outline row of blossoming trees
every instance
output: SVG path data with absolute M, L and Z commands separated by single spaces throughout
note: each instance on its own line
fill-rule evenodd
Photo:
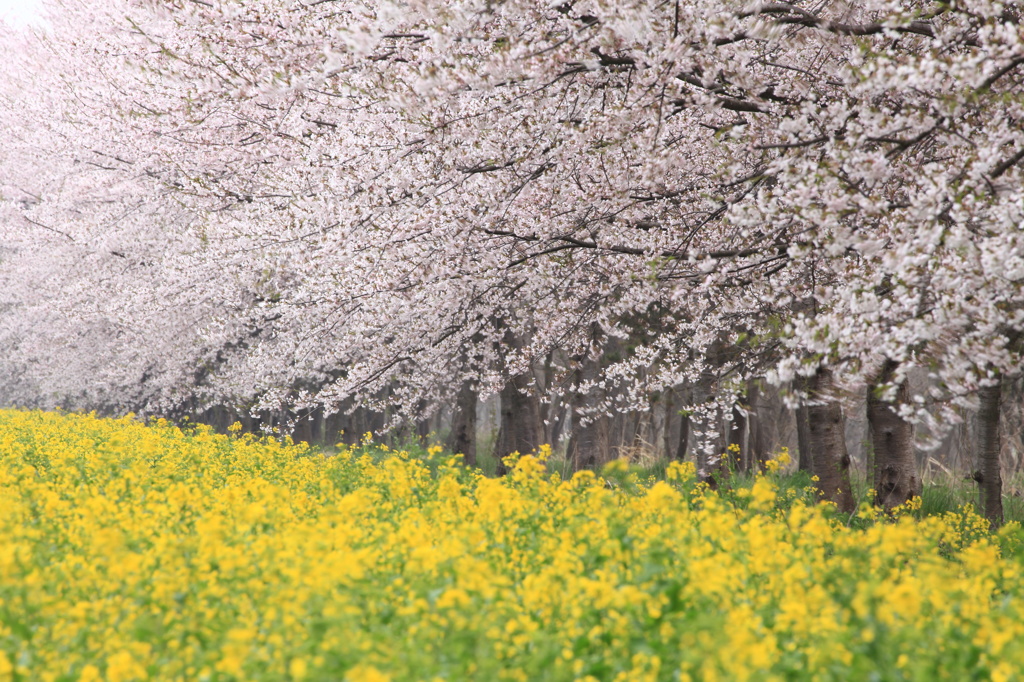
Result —
M 986 514 L 1001 518 L 998 428 L 1002 385 L 1019 371 L 1024 314 L 1024 44 L 1020 7 L 993 1 L 721 2 L 708 0 L 577 2 L 196 0 L 53 1 L 43 29 L 7 32 L 2 92 L 0 374 L 5 402 L 176 412 L 222 405 L 250 412 L 371 409 L 397 421 L 449 410 L 456 446 L 471 452 L 474 414 L 480 396 L 501 395 L 500 452 L 530 449 L 566 419 L 577 464 L 607 457 L 609 416 L 670 395 L 701 445 L 701 464 L 714 466 L 722 415 L 747 419 L 753 392 L 781 391 L 794 406 L 824 496 L 852 506 L 841 400 L 866 385 L 879 503 L 899 504 L 920 489 L 913 453 L 915 423 L 934 434 L 968 408 L 977 410 L 978 472 Z M 925 390 L 912 393 L 908 375 L 926 375 Z

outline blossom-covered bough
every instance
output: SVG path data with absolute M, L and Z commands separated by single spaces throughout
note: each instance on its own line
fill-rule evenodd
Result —
M 764 378 L 808 402 L 815 466 L 825 495 L 851 505 L 839 398 L 852 388 L 869 384 L 880 503 L 896 505 L 918 492 L 911 423 L 946 420 L 963 404 L 998 413 L 999 381 L 1018 370 L 1022 310 L 1024 58 L 1019 7 L 985 0 L 947 3 L 549 2 L 166 2 L 96 3 L 69 0 L 54 7 L 47 32 L 27 39 L 7 79 L 3 124 L 12 142 L 3 162 L 7 277 L 14 299 L 2 322 L 4 338 L 17 340 L 18 401 L 86 399 L 163 410 L 184 404 L 244 404 L 257 408 L 385 404 L 398 419 L 499 390 L 508 404 L 532 391 L 573 405 L 579 447 L 599 441 L 586 425 L 613 410 L 647 405 L 651 392 L 691 385 L 693 424 L 711 424 L 754 379 Z M 504 430 L 509 451 L 530 445 L 538 408 L 524 397 Z M 998 518 L 998 445 L 989 434 L 981 477 L 991 518 Z M 911 396 L 906 377 L 917 368 L 931 376 L 927 395 Z M 87 346 L 54 339 L 89 331 Z M 47 271 L 48 287 L 28 273 Z

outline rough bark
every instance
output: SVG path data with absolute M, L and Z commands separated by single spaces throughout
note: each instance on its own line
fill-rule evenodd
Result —
M 540 414 L 540 400 L 535 389 L 533 372 L 529 370 L 522 373 L 508 376 L 500 393 L 499 427 L 494 452 L 496 475 L 501 476 L 509 472 L 503 460 L 510 454 L 527 454 L 537 449 L 542 443 L 544 432 Z M 500 352 L 522 350 L 525 339 L 506 328 Z M 505 326 L 499 319 L 494 322 L 499 327 Z
M 322 445 L 330 445 L 327 440 L 326 423 L 326 418 L 323 406 L 315 408 L 313 415 L 313 432 L 315 441 Z
M 417 441 L 424 446 L 428 445 L 429 437 L 431 433 L 431 420 L 429 417 L 416 420 L 414 430 Z M 417 405 L 417 413 L 423 414 L 426 409 L 426 401 L 420 400 Z
M 905 380 L 898 386 L 895 404 L 882 400 L 880 396 L 883 385 L 893 381 L 897 364 L 889 359 L 884 365 L 872 386 L 867 389 L 867 416 L 873 451 L 873 468 L 868 474 L 875 490 L 875 503 L 888 509 L 898 506 L 921 494 L 922 484 L 917 468 L 913 450 L 914 436 L 913 425 L 900 417 L 894 405 L 910 403 L 909 383 Z
M 539 399 L 529 391 L 531 376 L 527 374 L 511 378 L 500 392 L 500 427 L 494 455 L 496 462 L 496 474 L 500 476 L 506 474 L 508 470 L 502 459 L 513 453 L 526 454 L 540 447 L 543 433 L 540 422 Z
M 811 403 L 808 407 L 809 444 L 812 455 L 813 473 L 818 477 L 817 486 L 822 497 L 835 503 L 841 512 L 850 513 L 854 511 L 855 506 L 850 479 L 850 461 L 845 442 L 845 421 L 841 404 L 829 395 L 832 384 L 832 373 L 826 369 L 820 369 L 811 382 Z
M 578 450 L 579 436 L 579 430 L 578 397 L 572 396 L 568 402 L 565 419 L 569 427 L 566 445 L 566 460 L 573 471 L 577 470 L 576 454 Z
M 292 439 L 294 443 L 304 442 L 311 445 L 314 441 L 313 417 L 309 414 L 296 416 L 296 421 L 292 433 Z
M 597 468 L 611 460 L 610 430 L 611 426 L 609 416 L 602 414 L 598 416 L 593 415 L 600 401 L 600 396 L 591 393 L 579 397 L 578 404 L 584 409 L 574 411 L 574 438 L 572 444 L 572 449 L 569 453 L 575 471 Z M 579 372 L 579 381 L 583 384 L 594 381 L 598 378 L 600 370 L 600 359 L 587 357 L 582 360 Z M 584 419 L 587 423 L 581 424 Z
M 811 424 L 806 403 L 801 402 L 799 407 L 794 411 L 793 416 L 797 423 L 797 468 L 801 471 L 814 472 L 814 459 L 811 452 Z M 810 386 L 806 379 L 799 379 L 796 387 L 806 391 Z
M 994 528 L 1003 524 L 1002 491 L 1002 484 L 1000 466 L 1000 443 L 999 424 L 1002 383 L 1000 379 L 995 385 L 979 388 L 979 409 L 977 417 L 978 433 L 978 469 L 974 477 L 979 482 L 980 506 L 984 514 Z
M 574 470 L 578 471 L 582 469 L 596 469 L 611 460 L 610 431 L 609 417 L 602 415 L 588 424 L 581 426 L 576 443 L 576 449 L 573 456 Z
M 784 413 L 777 394 L 765 391 L 757 383 L 752 381 L 748 390 L 750 398 L 750 414 L 748 418 L 750 468 L 756 466 L 759 470 L 764 471 L 766 462 L 771 459 L 780 441 L 780 430 L 779 425 Z
M 683 414 L 680 421 L 680 425 L 678 443 L 675 455 L 676 460 L 680 461 L 684 461 L 688 454 L 688 450 L 691 427 L 691 422 L 688 414 Z
M 448 444 L 449 449 L 454 453 L 463 455 L 463 460 L 466 465 L 475 467 L 477 463 L 477 449 L 476 442 L 478 393 L 471 381 L 466 381 L 462 385 L 457 396 L 452 418 L 451 431 Z
M 619 411 L 615 411 L 610 415 L 608 420 L 609 424 L 608 432 L 609 450 L 622 446 L 626 443 L 630 429 L 628 422 L 629 414 Z
M 810 442 L 810 437 L 808 409 L 806 405 L 800 405 L 794 412 L 794 417 L 796 422 L 797 438 L 797 443 L 798 469 L 801 471 L 813 472 L 813 461 Z
M 674 407 L 674 391 L 670 389 L 665 392 L 664 415 L 664 424 L 662 434 L 662 446 L 664 450 L 664 456 L 666 460 L 673 460 L 672 428 Z
M 670 432 L 666 429 L 666 457 L 670 460 L 684 461 L 688 453 L 688 449 L 690 433 L 690 422 L 688 409 L 678 409 L 678 405 L 686 406 L 688 403 L 686 393 L 677 394 L 675 390 L 670 392 L 671 405 L 667 419 L 675 416 L 679 416 L 679 426 L 673 443 Z
M 334 445 L 342 442 L 346 442 L 350 435 L 348 426 L 349 422 L 349 415 L 340 410 L 326 416 L 324 422 L 324 442 L 328 445 Z

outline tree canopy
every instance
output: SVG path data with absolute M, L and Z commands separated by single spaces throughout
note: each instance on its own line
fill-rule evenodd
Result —
M 1019 6 L 988 0 L 945 2 L 635 2 L 228 1 L 51 2 L 46 28 L 7 30 L 0 119 L 6 142 L 0 152 L 3 397 L 11 403 L 169 410 L 186 403 L 338 407 L 345 400 L 388 406 L 400 417 L 430 412 L 468 382 L 493 393 L 557 350 L 553 372 L 567 376 L 617 342 L 629 342 L 596 372 L 552 384 L 559 390 L 601 394 L 593 413 L 641 403 L 651 392 L 700 378 L 710 362 L 730 364 L 713 393 L 724 401 L 749 377 L 783 384 L 827 370 L 840 387 L 877 382 L 890 402 L 907 372 L 920 367 L 931 375 L 929 392 L 898 408 L 908 418 L 976 399 L 977 390 L 1020 368 L 1019 334 L 1024 328 L 1024 43 Z

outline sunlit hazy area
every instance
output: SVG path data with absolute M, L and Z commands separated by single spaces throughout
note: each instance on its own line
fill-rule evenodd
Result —
M 35 0 L 0 0 L 0 19 L 14 25 L 26 25 L 39 20 L 40 3 Z

